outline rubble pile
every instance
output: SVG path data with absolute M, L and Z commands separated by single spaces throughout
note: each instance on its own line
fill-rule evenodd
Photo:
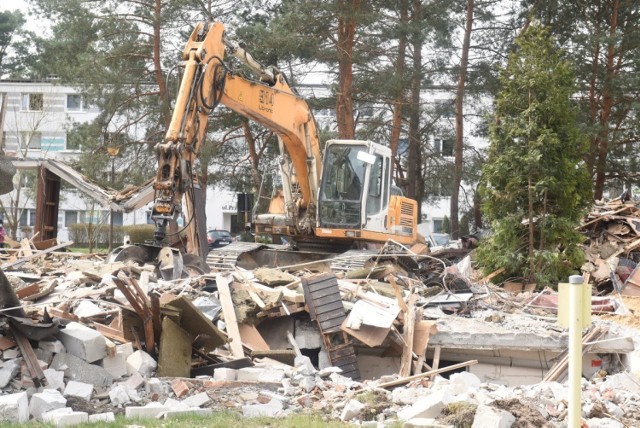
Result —
M 128 418 L 171 418 L 188 413 L 206 416 L 219 410 L 234 410 L 246 417 L 285 417 L 291 413 L 313 412 L 351 423 L 381 426 L 402 421 L 408 426 L 564 426 L 568 393 L 564 383 L 563 353 L 566 349 L 566 331 L 554 323 L 558 297 L 551 292 L 510 294 L 484 280 L 474 280 L 468 251 L 456 250 L 433 254 L 418 248 L 403 254 L 375 255 L 349 269 L 338 263 L 248 270 L 241 267 L 171 280 L 162 279 L 155 266 L 106 261 L 104 257 L 58 252 L 61 244 L 40 251 L 23 242 L 19 251 L 0 254 L 2 311 L 0 322 L 2 365 L 0 369 L 0 421 L 21 422 L 33 419 L 61 426 L 88 421 L 112 421 L 119 413 Z M 583 416 L 588 426 L 629 426 L 640 417 L 640 381 L 616 355 L 635 352 L 636 330 L 618 326 L 610 318 L 597 321 L 585 335 L 584 350 L 590 362 L 600 361 L 583 380 Z M 524 382 L 515 374 L 509 379 L 485 372 L 493 367 L 515 367 L 521 365 L 535 374 Z M 620 312 L 624 305 L 613 297 L 608 314 Z M 550 376 L 542 382 L 543 371 Z
M 601 294 L 607 294 L 615 291 L 624 295 L 635 296 L 640 296 L 640 270 L 636 269 L 640 259 L 640 208 L 633 202 L 623 202 L 617 199 L 611 202 L 595 205 L 591 212 L 586 216 L 580 229 L 587 239 L 585 250 L 587 261 L 582 268 L 584 276 L 596 289 Z

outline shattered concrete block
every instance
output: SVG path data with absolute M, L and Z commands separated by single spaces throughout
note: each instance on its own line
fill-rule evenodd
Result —
M 323 341 L 317 323 L 306 320 L 295 320 L 295 333 L 294 337 L 297 344 L 301 349 L 317 349 L 323 347 Z
M 476 411 L 472 428 L 510 428 L 516 420 L 515 416 L 504 410 L 498 409 L 484 405 L 479 405 Z
M 436 390 L 429 395 L 418 400 L 411 406 L 398 412 L 398 418 L 404 421 L 417 418 L 437 418 L 445 405 L 450 403 L 453 399 L 452 395 L 447 390 Z
M 301 380 L 299 381 L 299 385 L 306 393 L 310 393 L 316 386 L 316 383 L 315 376 L 303 376 Z
M 164 384 L 160 379 L 154 378 L 150 378 L 146 383 L 146 389 L 149 393 L 154 394 L 162 394 L 165 392 L 164 389 Z
M 270 367 L 245 367 L 237 370 L 237 381 L 262 382 L 280 383 L 284 379 L 285 375 L 284 370 Z
M 451 425 L 444 426 L 437 423 L 436 419 L 428 418 L 416 418 L 405 422 L 402 426 L 402 428 L 447 428 Z
M 178 417 L 181 417 L 185 415 L 194 415 L 203 417 L 210 416 L 213 412 L 213 410 L 209 408 L 204 409 L 198 408 L 190 408 L 192 409 L 174 410 L 169 410 L 163 414 L 165 419 L 170 419 Z
M 83 423 L 88 422 L 88 413 L 86 412 L 73 411 L 73 409 L 65 407 L 63 408 L 56 409 L 43 413 L 42 420 L 46 422 L 52 423 L 57 427 L 71 426 Z
M 294 360 L 294 366 L 298 372 L 304 375 L 314 375 L 317 371 L 313 365 L 309 357 L 302 355 L 300 356 L 296 356 Z
M 129 375 L 133 375 L 135 373 L 140 373 L 144 377 L 151 377 L 157 367 L 157 362 L 148 354 L 142 350 L 138 350 L 131 354 L 126 360 L 127 364 L 127 370 Z
M 350 399 L 347 403 L 343 409 L 340 419 L 344 422 L 351 421 L 355 419 L 359 419 L 360 415 L 362 411 L 366 406 L 366 405 L 355 399 Z
M 48 389 L 40 393 L 33 394 L 33 395 L 29 404 L 29 410 L 31 415 L 36 419 L 40 420 L 43 414 L 49 411 L 66 407 L 66 400 L 58 390 Z
M 125 410 L 125 416 L 130 419 L 149 419 L 158 418 L 162 414 L 171 409 L 161 404 L 156 402 L 152 402 L 145 406 L 128 406 Z
M 105 370 L 111 374 L 114 379 L 117 379 L 127 375 L 127 365 L 125 355 L 123 352 L 116 352 L 115 356 L 107 356 L 102 359 L 102 366 Z
M 106 386 L 110 386 L 113 382 L 112 376 L 103 368 L 97 365 L 91 364 L 73 355 L 65 353 L 61 353 L 55 355 L 50 367 L 57 370 L 64 370 L 65 376 L 69 379 L 91 384 L 97 387 Z
M 104 312 L 99 306 L 92 302 L 88 300 L 83 300 L 74 310 L 75 315 L 81 318 L 89 317 L 100 314 Z
M 103 358 L 107 355 L 106 350 L 106 340 L 100 333 L 95 330 L 75 322 L 71 322 L 63 329 L 59 333 L 59 337 L 66 349 L 68 353 L 76 356 L 89 363 L 97 361 Z
M 450 382 L 449 389 L 452 394 L 455 395 L 466 393 L 479 389 L 481 384 L 481 380 L 474 374 L 470 372 L 465 371 L 463 372 L 455 373 L 451 375 L 449 380 Z
M 27 393 L 25 391 L 17 393 L 0 396 L 0 422 L 15 422 L 20 423 L 28 421 L 30 413 L 29 410 L 29 405 Z
M 242 406 L 242 410 L 243 416 L 248 418 L 261 417 L 277 417 L 282 416 L 282 412 L 284 408 L 283 403 L 276 399 L 272 399 L 269 403 L 264 404 L 246 405 Z
M 129 394 L 127 392 L 126 388 L 121 385 L 115 385 L 109 392 L 109 396 L 111 403 L 115 406 L 123 405 L 130 402 Z
M 67 384 L 63 394 L 66 397 L 77 397 L 89 401 L 93 393 L 93 385 L 81 382 L 71 380 Z
M 607 418 L 591 418 L 586 420 L 586 426 L 593 428 L 624 428 L 627 426 L 620 422 L 613 419 Z
M 0 371 L 0 389 L 6 387 L 13 378 L 17 375 L 20 370 L 20 363 L 17 359 L 15 360 L 11 360 L 5 361 Z
M 43 370 L 47 385 L 44 389 L 52 389 L 61 390 L 65 387 L 64 380 L 64 372 L 50 368 Z
M 200 407 L 210 402 L 211 400 L 209 396 L 206 392 L 202 392 L 186 398 L 182 402 L 189 407 Z
M 237 371 L 236 369 L 226 368 L 217 368 L 216 370 L 215 368 L 213 375 L 213 379 L 219 381 L 235 381 L 237 378 Z
M 116 346 L 116 352 L 124 354 L 125 360 L 134 353 L 133 343 L 128 342 L 128 343 L 121 344 Z
M 185 410 L 189 408 L 186 404 L 181 401 L 176 400 L 172 398 L 167 398 L 165 402 L 163 404 L 164 406 L 173 410 Z
M 90 415 L 89 416 L 89 421 L 90 423 L 101 422 L 111 422 L 115 421 L 115 414 L 112 412 L 107 412 L 105 413 L 101 413 Z
M 126 389 L 137 390 L 145 384 L 145 380 L 140 373 L 136 372 L 127 379 L 125 381 L 121 382 L 121 385 L 125 387 Z

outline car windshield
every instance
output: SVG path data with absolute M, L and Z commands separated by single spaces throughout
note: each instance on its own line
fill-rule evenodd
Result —
M 210 236 L 214 237 L 219 238 L 231 237 L 231 234 L 227 231 L 223 231 L 217 230 L 219 231 L 211 231 L 209 232 Z

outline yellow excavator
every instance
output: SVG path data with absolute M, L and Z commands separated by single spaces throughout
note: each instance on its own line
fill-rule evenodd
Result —
M 155 224 L 155 244 L 116 248 L 116 259 L 136 259 L 146 261 L 157 257 L 169 271 L 180 263 L 196 268 L 207 255 L 206 224 L 200 186 L 193 166 L 205 142 L 208 117 L 217 106 L 221 105 L 256 122 L 278 135 L 280 152 L 281 202 L 273 201 L 267 213 L 258 213 L 254 219 L 257 234 L 284 237 L 301 248 L 305 246 L 340 251 L 351 248 L 377 248 L 389 241 L 409 246 L 417 241 L 417 202 L 402 196 L 400 189 L 392 184 L 392 161 L 390 148 L 370 141 L 350 140 L 331 140 L 326 142 L 323 155 L 314 117 L 307 103 L 289 84 L 284 74 L 276 69 L 262 66 L 241 46 L 227 37 L 222 22 L 197 24 L 183 50 L 184 70 L 169 128 L 163 142 L 156 145 L 158 162 L 152 218 Z M 186 252 L 181 253 L 185 262 L 176 262 L 176 250 L 160 249 L 168 234 L 171 242 L 177 240 L 175 221 L 183 215 L 187 234 Z M 256 78 L 251 78 L 234 70 L 228 63 L 234 57 L 247 67 Z M 220 250 L 228 252 L 232 249 L 228 246 Z

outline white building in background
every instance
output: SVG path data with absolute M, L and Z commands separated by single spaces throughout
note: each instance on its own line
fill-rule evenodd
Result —
M 35 168 L 39 160 L 54 159 L 69 162 L 77 159 L 81 152 L 82 147 L 74 147 L 68 138 L 68 130 L 74 122 L 79 123 L 92 121 L 100 113 L 97 109 L 87 104 L 77 88 L 55 84 L 55 80 L 27 81 L 0 80 L 0 94 L 6 94 L 7 101 L 3 137 L 5 154 Z M 58 218 L 58 238 L 64 241 L 69 239 L 69 225 L 86 222 L 91 218 L 93 223 L 109 224 L 109 210 L 97 205 L 79 192 L 66 190 L 61 193 Z M 206 198 L 207 229 L 241 230 L 242 225 L 237 218 L 237 195 L 229 190 L 208 186 Z M 420 231 L 424 234 L 441 231 L 444 218 L 449 215 L 450 196 L 444 185 L 438 194 L 432 194 L 430 204 L 423 204 L 423 215 Z M 453 162 L 453 117 L 449 114 L 444 114 L 439 121 L 438 131 L 430 137 L 430 147 L 444 162 Z M 27 235 L 35 222 L 35 200 L 23 190 L 19 206 L 23 208 L 17 240 Z M 114 225 L 150 224 L 151 205 L 132 213 L 114 213 Z M 452 104 L 452 92 L 447 90 L 432 90 L 425 94 L 424 100 L 435 107 L 444 104 Z M 335 125 L 335 116 L 329 108 L 314 113 L 320 129 L 332 130 Z M 300 89 L 303 96 L 323 98 L 329 95 L 329 88 L 325 85 L 309 85 Z M 375 111 L 375 106 L 364 106 L 359 113 L 362 120 L 371 117 Z M 466 143 L 480 147 L 487 145 L 481 138 L 470 138 Z M 470 135 L 477 124 L 470 122 L 465 124 L 465 134 Z M 0 196 L 5 207 L 11 202 L 10 195 Z M 25 188 L 28 183 L 24 182 L 14 184 Z M 0 217 L 6 216 L 0 208 Z M 105 175 L 110 174 L 110 170 L 104 170 Z M 465 206 L 461 200 L 461 208 Z

